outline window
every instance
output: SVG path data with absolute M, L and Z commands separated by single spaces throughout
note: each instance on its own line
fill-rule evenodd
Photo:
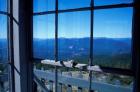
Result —
M 7 10 L 7 0 L 0 0 L 0 5 L 1 3 L 0 7 L 0 11 L 2 11 L 6 12 Z
M 55 0 L 34 0 L 34 9 L 33 7 L 34 11 L 35 12 L 42 12 L 55 10 Z
M 90 40 L 90 11 L 86 11 L 82 12 L 76 12 L 68 13 L 64 13 L 57 15 L 59 16 L 58 19 L 59 19 L 58 24 L 58 59 L 61 61 L 67 61 L 72 60 L 76 61 L 80 63 L 84 63 L 88 64 L 89 56 L 90 44 L 89 46 Z
M 106 0 L 94 0 L 94 5 L 97 6 L 109 5 L 118 4 L 128 4 L 133 2 L 133 0 L 108 0 L 110 1 Z
M 117 8 L 115 9 L 109 9 L 99 10 L 95 10 L 94 15 L 94 28 L 93 37 L 94 35 L 93 45 L 94 61 L 93 59 L 94 64 L 96 64 L 109 67 L 121 68 L 125 68 L 130 69 L 131 67 L 131 59 L 132 61 L 131 51 L 132 45 L 131 47 L 132 33 L 132 15 L 133 9 L 131 8 Z
M 55 32 L 54 21 L 55 23 L 54 18 L 54 14 L 50 14 L 52 15 L 44 15 L 38 16 L 34 16 L 34 36 L 33 34 L 34 38 L 34 46 L 33 44 L 34 48 L 33 46 L 34 50 L 34 57 L 36 58 L 45 59 L 54 60 L 54 55 L 55 51 L 54 50 L 55 46 L 54 48 L 55 42 L 54 43 L 55 37 Z
M 7 22 L 4 21 L 7 21 L 7 16 L 3 15 L 0 14 L 0 25 L 4 25 L 0 27 L 2 28 L 1 29 L 0 32 L 1 30 L 0 39 L 0 56 L 1 62 L 6 63 L 8 60 L 8 47 L 7 34 Z
M 58 0 L 59 6 L 59 8 L 60 10 L 65 9 L 71 9 L 78 8 L 89 7 L 90 5 L 90 0 Z
M 0 92 L 4 92 L 9 91 L 9 79 L 8 81 L 9 77 L 9 72 L 8 57 L 8 40 L 7 33 L 8 27 L 7 23 L 8 19 L 8 16 L 3 13 L 6 13 L 7 11 L 7 0 L 0 0 Z
M 54 8 L 51 11 L 46 8 L 40 9 L 44 6 L 38 6 L 36 0 L 34 0 L 34 28 L 33 32 L 34 37 L 33 41 L 34 41 L 33 47 L 34 59 L 38 59 L 45 62 L 42 64 L 38 64 L 36 61 L 35 64 L 37 67 L 44 68 L 47 72 L 46 74 L 41 71 L 35 70 L 35 74 L 41 79 L 38 75 L 41 73 L 48 76 L 44 84 L 50 87 L 49 83 L 51 83 L 51 90 L 63 90 L 63 91 L 74 90 L 76 87 L 76 90 L 92 90 L 102 92 L 114 92 L 119 87 L 120 92 L 123 90 L 125 92 L 132 92 L 133 88 L 133 76 L 131 76 L 132 58 L 132 26 L 133 4 L 132 6 L 133 0 L 123 0 L 125 1 L 117 0 L 116 1 L 112 0 L 108 1 L 104 0 L 100 1 L 96 0 L 80 0 L 59 0 L 53 3 Z M 100 68 L 103 72 L 102 73 L 95 71 L 93 72 L 89 71 L 89 68 L 84 70 L 78 69 L 73 67 L 69 68 L 62 64 L 66 62 L 72 62 L 76 63 L 85 64 L 88 66 L 96 66 Z M 52 64 L 51 69 L 48 63 L 44 65 L 47 62 L 51 63 L 54 62 L 60 62 L 62 67 L 57 67 Z M 45 5 L 49 4 L 49 2 L 45 2 Z M 40 10 L 37 13 L 36 10 Z M 53 89 L 52 86 L 56 87 Z M 98 84 L 100 88 L 97 87 Z M 107 89 L 110 87 L 111 89 Z

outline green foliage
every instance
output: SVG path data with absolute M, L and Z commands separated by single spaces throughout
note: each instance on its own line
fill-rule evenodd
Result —
M 120 54 L 118 55 L 114 55 L 110 56 L 104 55 L 94 56 L 94 62 L 93 60 L 94 64 L 95 64 L 107 67 L 122 68 L 129 69 L 131 66 L 130 67 L 131 63 L 131 55 L 129 54 Z
M 117 55 L 94 55 L 93 58 L 93 63 L 94 65 L 98 65 L 102 66 L 107 67 L 119 68 L 130 69 L 131 65 L 130 67 L 131 63 L 131 55 L 129 54 L 119 54 Z M 88 61 L 90 60 L 87 60 L 88 56 L 81 56 L 83 57 L 78 57 L 74 58 L 74 61 L 81 63 L 88 64 Z

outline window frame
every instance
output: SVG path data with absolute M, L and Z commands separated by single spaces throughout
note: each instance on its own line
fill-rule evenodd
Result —
M 68 9 L 58 10 L 58 0 L 56 0 L 56 9 L 53 11 L 37 12 L 33 13 L 33 16 L 46 15 L 50 14 L 54 14 L 56 15 L 55 18 L 55 51 L 56 51 L 55 55 L 56 55 L 55 57 L 57 58 L 58 56 L 57 57 L 58 51 L 58 40 L 57 42 L 58 38 L 58 14 L 63 13 L 71 12 L 84 11 L 88 11 L 92 12 L 90 14 L 90 20 L 91 18 L 90 25 L 90 61 L 92 62 L 89 62 L 92 67 L 94 61 L 93 60 L 93 53 L 92 48 L 93 50 L 93 43 L 92 45 L 93 41 L 93 35 L 94 29 L 93 31 L 94 25 L 93 26 L 94 17 L 93 19 L 94 15 L 94 10 L 110 9 L 117 8 L 125 8 L 130 7 L 134 8 L 134 3 L 116 4 L 108 5 L 98 6 L 94 6 L 94 4 L 93 0 L 91 0 L 91 2 L 90 7 L 84 7 L 80 8 Z M 132 69 L 124 69 L 118 68 L 108 67 L 104 67 L 102 66 L 101 68 L 104 72 L 109 73 L 114 73 L 126 75 L 133 76 L 133 72 Z M 39 60 L 39 61 L 43 59 L 35 58 L 33 59 L 38 60 Z M 132 42 L 133 40 L 133 35 L 132 37 Z M 131 68 L 133 66 L 132 64 Z M 57 59 L 56 60 L 57 63 Z M 132 47 L 133 49 L 133 46 Z M 132 61 L 133 63 L 133 60 Z
M 0 15 L 3 15 L 7 17 L 7 31 L 6 29 L 7 33 L 7 51 L 8 53 L 7 58 L 8 58 L 7 62 L 1 63 L 0 64 L 2 64 L 7 65 L 8 69 L 8 77 L 9 89 L 11 92 L 15 92 L 14 87 L 15 89 L 14 81 L 13 83 L 14 79 L 13 81 L 14 77 L 14 72 L 12 70 L 15 68 L 12 68 L 12 62 L 14 61 L 11 61 L 12 56 L 11 55 L 11 51 L 10 50 L 12 49 L 10 49 L 12 45 L 10 40 L 10 36 L 8 35 L 11 35 L 12 36 L 10 31 L 11 29 L 10 30 L 11 26 L 11 22 L 12 24 L 11 19 L 11 15 L 13 15 L 9 13 L 11 12 L 12 14 L 11 10 L 12 6 L 12 2 L 11 1 L 13 0 L 7 0 L 6 2 L 7 6 L 6 7 L 6 11 L 0 11 Z
M 32 78 L 33 69 L 31 60 L 32 52 L 31 54 L 32 48 L 31 48 L 32 46 L 32 22 L 33 24 L 32 18 L 33 10 L 32 4 L 33 6 L 33 2 L 34 1 L 30 0 L 27 2 L 24 0 L 15 0 L 17 1 L 11 0 L 7 0 L 7 11 L 0 11 L 0 14 L 3 15 L 7 16 L 7 40 L 8 46 L 7 44 L 8 52 L 8 62 L 7 62 L 3 64 L 7 64 L 9 69 L 8 76 L 9 88 L 10 92 L 15 92 L 19 91 L 21 92 L 27 90 L 30 92 L 32 92 L 33 88 L 33 76 Z M 21 77 L 21 71 L 20 73 L 17 69 L 17 67 L 15 64 L 15 59 L 14 60 L 15 54 L 14 49 L 15 49 L 14 45 L 20 45 L 19 43 L 17 44 L 14 43 L 14 36 L 16 36 L 20 33 L 18 33 L 15 35 L 14 34 L 14 27 L 13 22 L 18 25 L 20 25 L 20 29 L 18 31 L 24 30 L 21 26 L 27 27 L 25 28 L 31 32 L 26 32 L 25 30 L 26 35 L 22 36 L 24 37 L 22 38 L 17 39 L 20 40 L 24 41 L 24 44 L 28 45 L 29 48 L 27 49 L 31 49 L 28 51 L 28 54 L 30 55 L 26 56 L 25 53 L 26 52 L 20 51 L 20 55 L 22 53 L 24 57 L 25 57 L 27 62 L 26 63 L 24 66 L 24 67 L 28 68 L 28 71 L 24 70 L 26 69 L 21 68 L 21 65 L 18 66 L 20 69 L 21 70 L 25 72 L 22 72 L 26 80 L 27 81 L 16 78 L 18 76 L 15 73 L 15 72 L 19 74 L 20 78 Z M 21 23 L 22 19 L 21 17 L 19 21 L 14 18 L 14 12 L 17 17 L 18 16 L 22 16 L 21 13 L 21 12 L 27 14 L 27 17 L 25 14 L 23 17 L 26 21 L 23 23 Z M 16 5 L 19 6 L 21 5 L 21 7 L 18 7 L 18 11 L 15 13 L 13 9 L 15 7 L 14 4 L 18 4 Z M 24 60 L 19 60 L 16 64 L 18 65 L 17 63 L 23 63 Z M 24 49 L 27 47 L 25 46 L 20 46 L 20 48 Z M 22 7 L 25 6 L 26 6 L 26 9 Z M 26 39 L 29 38 L 29 40 L 23 40 Z M 21 87 L 17 89 L 16 88 L 16 87 Z M 27 85 L 31 87 L 29 87 L 25 86 Z M 26 10 L 28 11 L 24 11 L 24 9 Z M 26 24 L 27 22 L 27 26 Z M 17 82 L 18 80 L 18 84 Z M 21 89 L 22 87 L 22 91 Z M 26 53 L 27 55 L 27 52 Z M 18 54 L 19 56 L 19 53 Z
M 43 12 L 33 13 L 33 16 L 37 16 L 47 14 L 55 14 L 55 34 L 56 32 L 55 36 L 56 46 L 55 44 L 56 53 L 55 55 L 56 59 L 55 59 L 57 62 L 57 57 L 58 45 L 57 47 L 58 41 L 57 42 L 58 38 L 58 13 L 73 12 L 79 11 L 83 11 L 90 10 L 92 13 L 94 10 L 103 9 L 108 9 L 117 8 L 130 7 L 134 7 L 134 9 L 135 11 L 136 9 L 135 7 L 138 6 L 134 4 L 135 2 L 134 3 L 126 4 L 121 4 L 109 5 L 99 6 L 95 6 L 80 8 L 72 9 L 62 10 L 58 10 L 58 0 L 56 0 L 56 5 L 55 9 L 57 10 L 53 11 L 49 11 Z M 105 67 L 101 67 L 104 72 L 109 73 L 115 73 L 120 74 L 127 75 L 131 76 L 136 77 L 136 71 L 135 73 L 136 68 L 134 67 L 137 67 L 138 68 L 136 64 L 138 64 L 138 62 L 135 58 L 137 57 L 133 55 L 137 54 L 137 55 L 139 54 L 135 52 L 137 52 L 136 49 L 131 49 L 133 50 L 132 53 L 133 57 L 132 55 L 132 68 L 130 69 L 125 69 L 115 68 Z M 12 5 L 12 0 L 10 0 L 10 13 L 6 12 L 0 11 L 0 14 L 4 14 L 4 15 L 8 16 L 8 21 L 10 17 L 10 20 L 13 20 L 16 22 L 14 19 L 12 19 L 12 15 L 11 14 L 13 13 L 12 9 L 13 11 L 12 7 L 13 3 Z M 136 29 L 132 26 L 133 27 L 132 30 L 132 42 L 136 41 L 137 38 L 135 36 L 138 34 L 134 33 L 134 29 Z M 8 37 L 9 37 L 10 34 L 12 37 L 8 38 L 10 40 L 8 41 L 12 40 L 13 35 L 12 33 L 9 33 L 9 26 L 8 29 Z M 57 84 L 57 67 L 55 67 L 56 73 L 55 71 L 56 75 L 55 73 L 56 77 L 55 75 L 56 81 L 56 86 Z M 138 44 L 134 43 L 132 44 L 132 48 L 138 47 L 136 45 Z M 10 30 L 12 30 L 11 27 L 14 27 L 12 26 L 11 25 L 12 25 L 12 21 L 10 21 L 10 26 Z M 10 50 L 12 47 L 12 43 L 8 42 L 10 46 L 9 47 Z M 93 16 L 95 15 L 91 15 L 91 24 L 93 23 L 92 16 Z M 93 27 L 92 29 L 93 25 L 91 28 L 91 34 L 93 31 Z M 15 84 L 10 84 L 13 86 L 15 86 Z M 11 63 L 10 61 L 10 64 L 12 67 Z M 132 17 L 135 18 L 135 16 Z M 135 22 L 134 19 L 133 22 Z M 32 37 L 31 41 L 33 39 Z M 12 58 L 14 57 L 12 56 L 11 56 Z M 35 59 L 36 61 L 35 57 L 33 60 Z M 93 63 L 89 64 L 92 65 L 92 64 Z M 11 68 L 14 69 L 14 67 Z M 9 2 L 8 5 L 9 7 Z M 9 20 L 8 23 L 9 25 Z M 11 77 L 14 78 L 13 76 Z M 90 0 L 92 1 L 94 0 Z M 134 0 L 136 1 L 138 0 Z M 13 75 L 15 74 L 11 74 Z M 138 80 L 137 78 L 136 80 Z M 12 92 L 14 92 L 13 90 Z M 9 11 L 9 8 L 8 9 Z M 92 35 L 91 36 L 92 38 Z M 12 62 L 13 64 L 13 61 Z
M 57 46 L 58 48 L 57 44 L 58 44 L 57 40 L 58 24 L 58 13 L 72 12 L 79 11 L 83 11 L 90 10 L 92 13 L 96 8 L 96 10 L 99 9 L 106 9 L 117 8 L 130 7 L 134 7 L 134 11 L 136 9 L 134 4 L 135 2 L 134 3 L 126 4 L 117 4 L 113 5 L 97 6 L 88 7 L 80 8 L 72 9 L 62 10 L 58 10 L 58 0 L 55 1 L 57 1 L 56 3 L 56 7 L 55 9 L 57 10 L 53 11 L 49 11 L 43 12 L 33 13 L 33 16 L 35 16 L 47 14 L 55 14 L 55 26 L 56 30 L 55 28 L 56 36 L 55 34 L 56 43 L 55 47 L 56 51 L 56 58 L 57 56 L 57 50 L 58 52 Z M 135 67 L 137 66 L 138 69 L 138 66 L 136 64 L 138 63 L 138 60 L 136 60 L 136 56 L 133 55 L 138 54 L 135 48 L 133 51 L 132 49 L 132 55 L 133 53 L 132 60 L 132 68 L 130 69 L 125 69 L 113 68 L 105 67 L 101 67 L 104 72 L 110 73 L 114 73 L 126 75 L 133 76 L 135 78 L 137 74 L 135 74 L 139 72 L 136 71 L 135 73 L 136 68 Z M 11 32 L 12 29 L 13 30 L 12 26 L 13 27 L 12 25 L 11 27 L 13 20 L 17 23 L 16 20 L 13 19 L 11 14 L 13 13 L 12 9 L 11 11 L 13 3 L 12 1 L 14 0 L 10 0 L 10 11 L 11 9 L 10 13 L 6 12 L 0 11 L 0 14 L 4 14 L 4 15 L 8 16 L 8 22 L 7 22 L 10 27 L 10 29 L 9 27 L 8 29 L 8 37 L 9 41 L 13 41 L 13 38 L 10 37 L 9 36 L 10 34 L 13 37 L 13 35 L 14 34 L 10 33 L 9 32 L 9 28 Z M 135 38 L 135 35 L 139 35 L 133 32 L 135 31 L 133 27 L 132 29 L 132 33 L 133 31 L 132 36 L 133 34 L 132 38 L 132 42 L 136 42 L 132 44 L 132 48 L 137 47 L 136 44 L 138 44 L 139 45 L 137 41 L 135 40 L 139 38 Z M 56 70 L 55 74 L 56 82 L 56 86 L 57 84 L 57 67 L 55 68 Z M 8 42 L 10 46 L 9 45 L 9 49 L 12 49 L 12 45 L 14 45 L 12 43 Z M 10 65 L 14 70 L 14 66 L 11 65 L 12 64 L 13 64 L 13 60 L 11 63 L 10 61 Z M 12 86 L 15 86 L 15 83 L 13 83 Z M 93 21 L 94 20 L 91 20 L 91 25 Z M 11 74 L 13 75 L 12 78 L 14 78 L 13 76 L 16 74 Z M 10 25 L 9 23 L 9 17 L 10 19 Z M 134 21 L 135 22 L 137 18 L 135 18 Z M 93 31 L 94 30 L 91 30 L 91 34 Z M 34 60 L 35 58 L 31 60 L 35 61 Z M 91 17 L 93 16 L 95 15 L 91 15 Z M 30 40 L 34 40 L 32 39 L 34 38 L 30 39 Z M 11 56 L 12 58 L 14 57 L 12 56 Z M 13 80 L 12 80 L 13 82 L 15 81 Z M 8 5 L 9 7 L 9 2 Z M 138 25 L 137 28 L 138 30 Z M 11 51 L 10 53 L 12 54 Z M 56 60 L 57 62 L 57 57 Z M 136 1 L 138 0 L 134 0 Z M 133 17 L 135 17 L 134 15 Z M 136 80 L 138 80 L 137 78 Z M 13 90 L 12 92 L 14 92 Z M 8 9 L 9 11 L 9 8 Z M 56 87 L 57 89 L 57 86 Z
M 90 24 L 90 56 L 89 65 L 92 66 L 94 61 L 93 60 L 93 36 L 94 28 L 93 30 L 94 26 L 93 24 L 94 20 L 94 10 L 110 9 L 117 8 L 125 8 L 130 7 L 134 8 L 134 3 L 122 4 L 116 4 L 108 5 L 98 6 L 94 6 L 94 0 L 91 0 L 90 7 L 86 7 L 78 8 L 70 9 L 58 10 L 58 0 L 56 0 L 55 10 L 53 11 L 37 12 L 33 13 L 33 16 L 46 15 L 51 14 L 55 14 L 55 62 L 57 62 L 58 58 L 58 30 L 59 32 L 58 27 L 58 14 L 62 13 L 73 12 L 82 11 L 86 11 L 90 10 L 91 14 L 90 12 L 90 21 L 91 19 Z M 115 68 L 111 67 L 102 67 L 104 66 L 100 67 L 101 68 L 103 72 L 107 73 L 120 74 L 129 76 L 133 76 L 134 78 L 134 70 L 132 68 L 128 69 Z M 58 77 L 57 72 L 58 68 L 55 65 L 55 88 L 56 86 L 55 90 L 57 90 L 57 85 L 56 87 L 58 78 L 57 75 Z M 92 72 L 91 70 L 89 75 L 90 79 L 89 82 L 90 80 L 89 90 L 91 90 L 91 87 L 92 83 L 91 85 L 92 77 Z M 130 63 L 132 63 L 131 67 L 135 67 L 134 61 L 135 62 L 133 58 L 132 57 L 132 62 Z M 38 60 L 40 61 L 41 59 L 34 58 L 34 60 Z M 132 43 L 133 41 L 134 36 L 133 34 L 132 36 Z M 131 47 L 132 47 L 133 49 L 134 45 L 133 43 Z M 132 27 L 132 35 L 133 33 L 133 31 L 134 31 Z M 132 52 L 132 56 L 134 54 L 133 50 Z M 133 12 L 134 14 L 134 11 Z M 132 24 L 133 26 L 133 23 Z

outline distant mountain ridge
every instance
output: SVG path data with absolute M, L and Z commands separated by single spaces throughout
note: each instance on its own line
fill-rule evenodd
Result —
M 93 41 L 93 49 L 94 55 L 106 55 L 106 54 L 110 55 L 123 54 L 127 53 L 131 53 L 131 38 L 105 38 L 95 37 Z M 58 45 L 59 53 L 58 51 L 59 56 L 66 57 L 74 57 L 78 56 L 89 55 L 90 47 L 90 38 L 86 37 L 87 38 L 59 38 L 58 41 Z M 53 57 L 54 53 L 54 47 L 55 43 L 54 39 L 34 39 L 34 55 L 37 57 L 42 57 L 44 58 L 48 57 L 55 58 Z
M 8 46 L 7 39 L 2 38 L 4 39 L 0 38 L 0 62 L 7 62 L 8 60 Z
M 130 68 L 131 63 L 131 38 L 94 38 L 93 45 L 93 52 L 94 64 L 105 66 L 109 66 L 118 68 Z M 59 38 L 58 41 L 58 60 L 73 60 L 77 62 L 84 63 L 88 63 L 89 59 L 90 49 L 90 38 L 86 37 L 88 38 Z M 53 39 L 33 39 L 33 52 L 34 58 L 49 59 L 55 60 L 55 40 Z M 7 46 L 7 40 L 5 39 L 0 39 L 0 62 L 6 62 L 8 59 L 8 50 L 6 46 Z

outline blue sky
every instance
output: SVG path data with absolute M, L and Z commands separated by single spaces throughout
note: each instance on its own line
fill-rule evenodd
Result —
M 7 36 L 7 17 L 3 15 L 0 14 L 0 40 L 2 38 L 6 38 Z
M 7 0 L 0 0 L 0 11 L 6 11 L 7 7 L 6 8 L 7 4 Z
M 6 38 L 7 36 L 7 17 L 4 15 L 0 14 L 0 40 L 2 38 Z M 0 11 L 6 11 L 7 7 L 6 8 L 7 4 L 7 0 L 0 0 Z
M 94 13 L 94 37 L 98 37 L 117 38 L 129 38 L 131 37 L 132 21 L 132 15 L 133 9 L 131 8 L 118 8 L 118 9 L 98 10 L 97 9 Z M 71 38 L 78 38 L 89 37 L 90 35 L 90 11 L 80 11 L 82 12 L 63 13 L 59 14 L 58 29 L 58 37 Z M 54 38 L 55 33 L 54 32 L 55 28 L 54 27 L 55 22 L 54 18 L 54 14 L 50 14 L 52 15 L 48 15 L 36 16 L 34 18 L 34 37 L 36 38 L 40 38 L 44 39 L 49 38 Z M 84 7 L 88 7 L 90 4 L 90 0 L 59 0 L 59 9 L 67 9 Z M 55 8 L 55 4 L 54 0 L 35 0 L 34 5 L 34 12 L 40 12 L 54 10 Z M 130 3 L 133 1 L 131 0 L 95 0 L 95 6 L 104 5 L 115 4 L 126 3 Z M 48 6 L 51 4 L 53 6 Z
M 102 36 L 100 37 L 116 38 L 124 38 L 131 37 L 132 25 L 132 10 L 133 12 L 132 8 L 125 8 L 121 9 L 122 8 L 118 9 L 113 9 L 103 10 L 99 10 L 95 11 L 94 20 L 94 35 L 95 37 L 99 37 Z
M 131 37 L 132 21 L 132 12 L 133 12 L 132 8 L 126 8 L 120 9 L 122 8 L 118 9 L 98 10 L 97 9 L 94 13 L 94 37 L 99 37 L 118 38 L 126 38 Z M 81 11 L 83 12 L 64 13 L 59 14 L 59 23 L 58 27 L 59 31 L 58 33 L 58 37 L 73 38 L 78 38 L 89 37 L 90 35 L 90 11 Z M 47 15 L 35 16 L 34 19 L 34 37 L 36 38 L 40 38 L 44 39 L 49 38 L 54 38 L 54 32 L 55 28 L 54 24 L 55 22 L 54 18 L 55 18 L 54 14 L 49 14 L 51 15 Z M 73 8 L 88 7 L 90 4 L 90 0 L 59 0 L 59 9 L 68 9 Z M 34 0 L 34 12 L 38 12 L 54 10 L 55 8 L 55 0 Z M 133 1 L 131 0 L 95 0 L 95 6 L 102 5 L 114 4 L 123 3 L 129 3 Z M 0 15 L 0 29 L 1 35 L 0 33 L 0 38 L 5 38 L 6 36 L 6 27 L 7 25 L 6 16 L 2 15 Z M 7 0 L 0 0 L 0 11 L 6 11 L 6 3 L 3 2 Z

